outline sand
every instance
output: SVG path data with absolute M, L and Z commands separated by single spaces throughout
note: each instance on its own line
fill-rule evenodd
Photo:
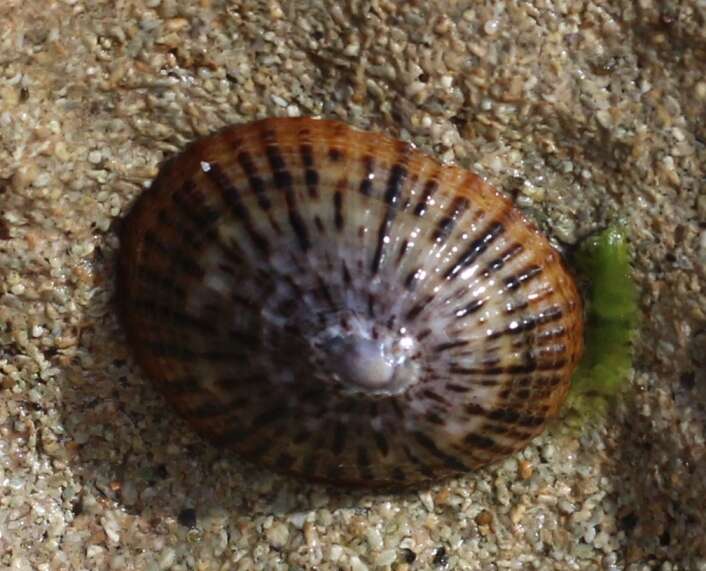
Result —
M 0 6 L 0 568 L 15 570 L 187 569 L 208 570 L 616 569 L 706 570 L 706 35 L 706 6 L 702 0 L 613 2 L 566 0 L 475 2 L 310 1 L 120 0 L 115 2 L 4 0 Z M 134 365 L 116 319 L 113 302 L 117 223 L 165 159 L 196 137 L 228 124 L 274 115 L 320 115 L 408 140 L 438 157 L 474 169 L 508 195 L 565 249 L 610 223 L 623 219 L 630 236 L 642 316 L 629 392 L 604 420 L 576 430 L 561 420 L 523 452 L 497 466 L 425 489 L 396 494 L 355 493 L 291 480 L 245 464 L 199 439 L 177 418 Z

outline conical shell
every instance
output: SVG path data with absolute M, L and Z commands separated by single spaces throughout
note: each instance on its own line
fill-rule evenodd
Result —
M 549 243 L 508 200 L 470 172 L 437 162 L 405 143 L 329 120 L 269 119 L 227 129 L 196 142 L 167 163 L 124 221 L 120 258 L 119 287 L 122 318 L 137 360 L 162 392 L 195 429 L 210 440 L 274 469 L 317 479 L 370 486 L 410 484 L 467 471 L 497 460 L 525 447 L 563 403 L 582 345 L 582 306 L 574 281 Z

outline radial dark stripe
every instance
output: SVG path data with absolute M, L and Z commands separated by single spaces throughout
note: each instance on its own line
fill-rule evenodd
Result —
M 339 188 L 337 188 L 333 195 L 334 217 L 334 223 L 336 230 L 340 232 L 344 227 L 343 204 L 343 194 L 339 183 Z
M 387 439 L 384 433 L 376 430 L 372 432 L 377 447 L 383 456 L 387 456 L 389 449 L 389 444 Z
M 232 428 L 224 432 L 217 432 L 210 436 L 210 438 L 215 445 L 225 446 L 230 445 L 238 445 L 249 438 L 250 434 L 246 432 L 240 427 Z
M 470 265 L 484 253 L 492 242 L 505 231 L 505 227 L 499 221 L 492 221 L 485 229 L 482 233 L 482 236 L 470 244 L 444 274 L 445 278 L 453 279 L 465 268 Z
M 308 168 L 305 172 L 305 181 L 308 191 L 310 197 L 315 199 L 319 197 L 318 184 L 319 186 L 319 175 L 317 170 Z
M 240 191 L 236 188 L 234 184 L 217 163 L 211 163 L 207 175 L 221 193 L 224 201 L 235 215 L 242 223 L 246 231 L 256 248 L 265 255 L 269 255 L 270 247 L 268 240 L 256 230 L 252 222 L 249 209 L 243 202 Z
M 490 450 L 494 448 L 496 444 L 495 440 L 486 436 L 479 434 L 475 432 L 471 432 L 464 438 L 465 442 L 477 448 L 486 450 Z
M 273 447 L 275 443 L 271 438 L 257 438 L 246 442 L 252 446 L 248 449 L 241 448 L 239 451 L 243 457 L 256 461 L 266 455 Z
M 143 339 L 144 346 L 156 356 L 178 360 L 193 360 L 198 356 L 190 348 L 170 343 L 163 339 L 155 340 Z
M 545 287 L 547 288 L 538 289 L 532 292 L 532 299 L 528 297 L 517 301 L 518 302 L 505 307 L 505 312 L 508 316 L 520 310 L 533 307 L 541 304 L 546 303 L 547 299 L 553 296 L 555 292 L 551 287 Z
M 197 213 L 192 209 L 184 203 L 184 197 L 175 202 L 173 194 L 172 199 L 175 206 L 179 205 L 177 209 L 163 208 L 157 212 L 156 219 L 159 225 L 173 230 L 176 234 L 175 242 L 189 249 L 198 249 L 207 241 L 215 241 L 216 235 L 213 225 L 214 220 L 210 218 L 197 218 Z M 151 238 L 163 254 L 168 255 L 173 246 L 161 243 L 152 230 L 147 230 L 152 233 Z M 181 216 L 173 216 L 174 213 L 181 214 Z M 181 211 L 182 207 L 185 212 Z
M 515 290 L 525 285 L 534 278 L 542 273 L 542 268 L 536 265 L 530 265 L 523 269 L 518 273 L 505 279 L 504 282 L 508 290 Z
M 298 211 L 294 202 L 292 193 L 290 200 L 290 195 L 287 196 L 289 221 L 297 239 L 299 245 L 305 252 L 309 249 L 311 245 L 307 228 L 303 218 Z
M 327 467 L 326 472 L 326 478 L 332 481 L 336 481 L 340 479 L 342 475 L 343 471 L 343 467 L 336 464 L 332 464 Z
M 267 127 L 267 123 L 272 123 L 269 121 L 264 124 L 260 135 L 263 141 L 270 143 L 276 141 L 277 137 L 277 134 L 274 128 L 270 127 Z
M 562 324 L 560 326 L 540 332 L 536 335 L 535 339 L 538 341 L 543 342 L 553 339 L 558 339 L 566 335 L 566 329 Z
M 171 280 L 173 287 L 168 288 L 177 291 L 176 281 L 176 277 L 181 273 L 186 276 L 193 278 L 201 281 L 205 273 L 204 269 L 194 259 L 195 254 L 191 252 L 186 252 L 175 247 L 162 252 L 165 257 L 169 262 Z M 151 245 L 157 247 L 157 241 Z
M 430 295 L 428 295 L 409 310 L 405 317 L 409 321 L 414 321 L 419 315 L 429 304 L 434 298 Z
M 168 256 L 171 248 L 164 243 L 159 236 L 160 235 L 151 229 L 146 231 L 143 235 L 143 241 L 152 248 L 153 248 L 159 251 L 161 255 Z
M 318 190 L 319 180 L 319 175 L 316 169 L 314 159 L 314 152 L 310 143 L 302 143 L 299 148 L 301 160 L 304 167 L 304 178 L 310 198 L 318 198 L 319 194 Z
M 398 418 L 402 419 L 405 417 L 405 413 L 400 403 L 395 399 L 389 401 L 389 405 L 392 410 Z
M 387 183 L 386 191 L 384 197 L 385 202 L 390 206 L 396 208 L 400 197 L 403 185 L 408 173 L 405 165 L 401 162 L 397 162 L 392 166 Z
M 455 341 L 451 341 L 440 344 L 432 348 L 432 350 L 438 353 L 464 346 L 468 345 L 469 341 L 467 340 L 459 340 Z
M 177 208 L 183 220 L 187 220 L 197 234 L 201 234 L 211 228 L 221 215 L 217 210 L 206 206 L 204 195 L 198 191 L 197 187 L 193 180 L 189 180 L 184 183 L 180 189 L 171 195 L 173 202 Z
M 302 250 L 306 251 L 310 248 L 311 244 L 308 231 L 305 222 L 298 209 L 296 195 L 293 188 L 293 179 L 291 174 L 287 168 L 286 162 L 278 147 L 274 145 L 268 145 L 265 150 L 273 173 L 273 184 L 277 190 L 284 192 L 288 213 L 289 222 L 299 245 Z
M 466 443 L 473 447 L 481 450 L 490 451 L 500 454 L 510 454 L 514 451 L 512 448 L 499 445 L 495 440 L 485 435 L 480 434 L 473 432 L 467 435 L 464 440 Z
M 417 442 L 434 456 L 445 463 L 449 467 L 455 470 L 464 471 L 469 469 L 464 463 L 457 458 L 448 454 L 440 449 L 427 435 L 421 432 L 415 432 L 413 435 Z
M 450 403 L 440 395 L 432 390 L 430 389 L 422 391 L 421 396 L 425 398 L 446 406 L 450 407 Z
M 260 376 L 252 375 L 245 377 L 240 376 L 237 373 L 229 376 L 227 371 L 226 375 L 217 378 L 215 382 L 218 387 L 232 393 L 239 391 L 248 386 L 257 386 L 262 382 L 262 378 Z M 250 400 L 245 397 L 241 400 Z
M 238 409 L 234 402 L 205 402 L 187 410 L 185 414 L 190 418 L 195 419 L 213 418 L 231 414 Z
M 245 307 L 249 309 L 255 309 L 260 307 L 256 302 L 240 294 L 236 291 L 232 291 L 230 294 L 229 299 L 235 304 Z
M 406 456 L 414 465 L 417 471 L 426 476 L 431 477 L 433 476 L 434 472 L 430 466 L 428 465 L 420 458 L 413 453 L 409 446 L 405 445 L 402 445 L 402 449 Z
M 302 429 L 294 436 L 292 441 L 296 444 L 301 444 L 305 442 L 311 438 L 311 432 L 306 429 Z
M 535 362 L 531 362 L 527 364 L 497 367 L 482 368 L 476 367 L 462 367 L 455 365 L 450 366 L 448 371 L 452 374 L 475 375 L 486 375 L 491 376 L 507 374 L 527 374 L 539 370 L 541 371 L 556 370 L 563 368 L 566 363 L 564 359 L 555 363 L 543 363 L 539 364 Z
M 367 297 L 367 305 L 368 315 L 371 319 L 375 317 L 375 309 L 376 297 L 374 293 L 369 293 Z
M 347 439 L 347 427 L 341 422 L 337 422 L 334 427 L 332 443 L 331 448 L 332 452 L 337 456 L 341 454 L 345 447 Z
M 295 458 L 286 452 L 282 452 L 275 461 L 275 464 L 278 469 L 285 471 L 289 470 L 295 462 Z
M 446 390 L 453 392 L 460 393 L 466 393 L 470 391 L 471 390 L 471 386 L 465 386 L 459 385 L 455 383 L 447 383 L 445 386 Z
M 420 269 L 414 269 L 408 273 L 403 282 L 405 288 L 410 291 L 414 290 L 415 287 L 418 280 L 417 277 Z
M 565 344 L 559 344 L 561 345 L 540 346 L 535 349 L 535 352 L 537 359 L 551 358 L 555 358 L 560 355 L 566 354 L 567 348 Z
M 150 266 L 143 265 L 138 266 L 137 272 L 140 281 L 158 289 L 165 293 L 173 293 L 180 298 L 184 298 L 186 294 L 186 290 L 174 280 L 167 277 L 162 273 Z
M 483 432 L 495 436 L 499 436 L 507 438 L 511 438 L 517 441 L 527 440 L 533 437 L 537 430 L 531 427 L 524 430 L 517 429 L 505 424 L 490 422 L 486 422 L 482 428 Z
M 352 282 L 352 277 L 345 261 L 346 260 L 341 260 L 341 268 L 342 276 L 344 283 L 346 286 L 350 286 Z
M 254 417 L 250 423 L 249 430 L 254 431 L 262 429 L 270 425 L 283 420 L 287 414 L 288 406 L 283 403 L 276 402 L 273 406 Z
M 177 269 L 181 271 L 185 274 L 194 278 L 199 281 L 201 281 L 205 274 L 205 270 L 193 259 L 192 254 L 184 252 L 182 250 L 174 249 L 170 252 L 170 259 L 172 263 L 172 270 Z
M 514 243 L 507 248 L 504 252 L 490 262 L 483 271 L 484 275 L 494 272 L 502 268 L 508 261 L 524 251 L 524 247 L 520 244 Z
M 563 316 L 563 312 L 560 307 L 555 305 L 533 316 L 525 316 L 518 320 L 514 320 L 506 329 L 488 337 L 494 339 L 503 335 L 515 335 L 530 331 L 543 324 L 558 320 Z
M 373 184 L 375 164 L 374 158 L 369 155 L 365 155 L 362 159 L 364 166 L 364 173 L 359 188 L 359 192 L 366 196 L 371 196 L 373 189 Z
M 487 298 L 473 300 L 460 309 L 455 311 L 455 315 L 457 319 L 462 319 L 471 316 L 482 308 L 486 302 Z
M 360 445 L 357 450 L 357 459 L 358 465 L 362 467 L 366 467 L 370 466 L 370 459 L 369 454 L 366 447 L 362 445 Z
M 268 211 L 271 207 L 271 203 L 269 199 L 263 179 L 259 176 L 257 167 L 254 162 L 250 154 L 246 151 L 242 151 L 237 155 L 237 159 L 243 171 L 247 178 L 252 191 L 255 193 L 258 204 L 263 210 Z
M 430 423 L 443 426 L 445 424 L 445 420 L 435 412 L 434 411 L 430 411 L 426 413 L 425 418 Z
M 317 450 L 312 452 L 303 459 L 301 473 L 306 474 L 316 474 L 318 470 L 318 465 L 320 458 Z
M 438 222 L 431 238 L 435 241 L 442 243 L 451 235 L 455 226 L 469 207 L 470 203 L 465 197 L 459 196 L 455 196 L 445 214 Z
M 215 334 L 218 328 L 212 323 L 177 310 L 153 299 L 141 299 L 137 298 L 133 302 L 136 306 L 142 309 L 148 314 L 157 314 L 160 320 L 169 321 L 172 325 L 182 328 L 194 328 L 206 334 Z
M 487 416 L 489 411 L 482 406 L 476 403 L 472 402 L 467 404 L 466 404 L 464 408 L 466 412 L 470 415 L 475 416 Z
M 373 473 L 371 467 L 371 461 L 367 449 L 362 445 L 357 448 L 357 463 L 358 473 L 360 477 L 361 481 L 367 481 L 373 479 Z
M 529 299 L 523 299 L 514 302 L 510 302 L 504 307 L 503 312 L 507 317 L 514 314 L 517 312 L 528 308 L 529 304 Z
M 528 415 L 514 409 L 506 408 L 500 408 L 490 411 L 487 415 L 487 417 L 492 420 L 509 424 L 513 424 L 525 427 L 537 427 L 543 425 L 545 418 L 541 416 Z
M 371 266 L 371 270 L 374 275 L 378 272 L 383 256 L 385 245 L 385 241 L 388 236 L 398 208 L 398 204 L 402 189 L 408 173 L 407 169 L 403 162 L 404 158 L 402 158 L 391 167 L 384 196 L 384 199 L 388 206 L 384 217 L 379 227 L 375 254 L 374 254 Z
M 392 476 L 396 481 L 400 482 L 404 482 L 408 479 L 404 471 L 398 466 L 397 466 L 393 468 L 392 472 Z
M 289 171 L 285 160 L 277 145 L 269 145 L 264 149 L 273 174 L 273 185 L 279 190 L 285 190 L 292 187 L 292 177 Z
M 194 376 L 185 376 L 183 377 L 173 378 L 166 381 L 164 385 L 171 394 L 182 393 L 191 393 L 201 390 L 201 385 Z
M 314 168 L 314 154 L 312 146 L 308 143 L 302 143 L 299 148 L 300 152 L 301 159 L 303 164 L 306 169 Z
M 416 216 L 420 217 L 424 216 L 428 208 L 430 200 L 438 189 L 438 183 L 435 179 L 431 179 L 426 182 L 421 196 L 415 207 L 414 212 Z
M 321 299 L 334 311 L 338 309 L 338 307 L 334 300 L 333 296 L 325 279 L 320 273 L 316 273 L 317 290 L 317 296 Z
M 230 348 L 226 351 L 220 350 L 209 350 L 194 354 L 194 358 L 201 360 L 225 363 L 229 362 L 242 361 L 246 356 L 246 346 L 239 346 Z
M 406 254 L 410 248 L 410 241 L 405 238 L 400 245 L 397 256 L 395 262 L 398 267 L 399 265 Z

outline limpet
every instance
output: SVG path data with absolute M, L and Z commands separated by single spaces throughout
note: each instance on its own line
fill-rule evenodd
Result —
M 382 135 L 356 130 L 340 122 L 307 118 L 280 118 L 231 127 L 196 141 L 164 165 L 152 185 L 137 201 L 122 225 L 118 284 L 121 317 L 137 361 L 178 412 L 205 438 L 275 470 L 334 483 L 370 486 L 415 484 L 479 468 L 522 449 L 560 409 L 583 345 L 582 302 L 573 279 L 556 251 L 507 199 L 469 171 L 441 164 L 408 144 Z

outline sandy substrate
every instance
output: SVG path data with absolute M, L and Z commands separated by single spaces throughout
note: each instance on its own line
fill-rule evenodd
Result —
M 397 569 L 706 569 L 706 270 L 706 6 L 701 0 L 613 2 L 569 0 L 523 2 L 255 1 L 236 2 L 159 0 L 109 2 L 5 0 L 0 4 L 0 569 L 199 569 Z M 169 409 L 134 366 L 117 324 L 112 303 L 117 221 L 157 171 L 159 162 L 196 137 L 228 124 L 271 115 L 322 115 L 409 140 L 440 158 L 474 168 L 509 195 L 550 234 L 567 245 L 619 218 L 625 219 L 634 249 L 634 268 L 643 314 L 630 395 L 602 424 L 579 433 L 561 422 L 518 456 L 482 472 L 404 495 L 369 495 L 307 485 L 245 465 L 199 440 Z

